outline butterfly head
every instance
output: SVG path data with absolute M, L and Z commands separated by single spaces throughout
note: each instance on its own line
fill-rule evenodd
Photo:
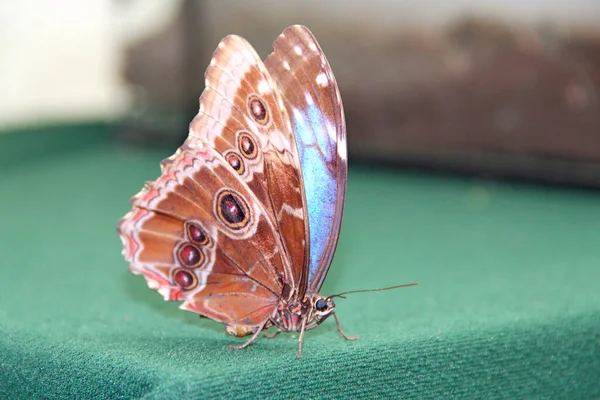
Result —
M 307 318 L 307 330 L 317 326 L 330 316 L 335 311 L 335 304 L 330 297 L 324 297 L 318 294 L 310 295 L 305 298 L 304 312 L 305 318 Z
M 313 296 L 312 303 L 313 314 L 320 317 L 323 319 L 330 315 L 335 308 L 335 304 L 331 298 L 325 297 L 319 295 Z

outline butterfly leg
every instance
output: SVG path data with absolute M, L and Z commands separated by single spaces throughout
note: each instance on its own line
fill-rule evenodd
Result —
M 336 323 L 337 329 L 340 333 L 346 340 L 353 341 L 359 339 L 359 336 L 350 336 L 345 333 L 342 329 L 341 325 L 337 316 L 335 312 L 332 313 L 335 319 Z
M 229 347 L 231 349 L 242 349 L 247 347 L 255 341 L 259 336 L 261 332 L 264 328 L 268 320 L 261 325 L 260 325 L 254 333 L 252 337 L 245 343 L 241 345 L 234 345 L 230 344 Z
M 271 339 L 271 338 L 275 338 L 277 336 L 283 331 L 280 330 L 278 330 L 272 334 L 264 334 L 263 337 Z
M 301 358 L 302 350 L 303 346 L 303 342 L 304 334 L 306 326 L 307 318 L 304 318 L 302 322 L 299 338 L 299 340 L 297 356 L 298 359 Z

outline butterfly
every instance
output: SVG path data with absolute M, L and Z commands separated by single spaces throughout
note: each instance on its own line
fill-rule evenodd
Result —
M 144 276 L 150 288 L 157 290 L 168 301 L 183 301 L 180 307 L 225 324 L 227 333 L 239 337 L 253 335 L 245 344 L 231 348 L 242 349 L 253 343 L 263 331 L 273 326 L 280 332 L 299 332 L 298 359 L 302 353 L 304 332 L 314 328 L 333 315 L 339 332 L 347 340 L 357 340 L 343 331 L 335 311 L 334 296 L 321 296 L 319 292 L 331 263 L 340 233 L 347 177 L 346 129 L 341 98 L 332 70 L 313 34 L 305 26 L 290 26 L 275 40 L 273 52 L 263 62 L 251 45 L 241 37 L 231 34 L 220 42 L 205 73 L 206 86 L 200 98 L 199 112 L 190 125 L 188 137 L 174 155 L 161 162 L 162 176 L 149 183 L 131 200 L 132 210 L 119 221 L 118 232 L 123 243 L 123 254 L 132 273 Z

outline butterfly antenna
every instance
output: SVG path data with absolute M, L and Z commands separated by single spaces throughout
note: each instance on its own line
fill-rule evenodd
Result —
M 388 287 L 382 288 L 369 289 L 361 290 L 356 290 L 344 292 L 337 294 L 332 295 L 327 297 L 330 299 L 335 297 L 346 298 L 345 295 L 352 293 L 371 292 L 389 290 L 407 287 L 413 286 L 417 286 L 419 284 L 417 283 L 411 283 L 409 284 L 405 284 Z

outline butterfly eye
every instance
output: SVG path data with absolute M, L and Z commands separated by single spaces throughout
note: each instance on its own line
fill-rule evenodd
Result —
M 173 279 L 175 283 L 185 290 L 189 290 L 194 288 L 197 284 L 197 280 L 195 275 L 189 271 L 182 269 L 176 269 L 173 274 Z
M 246 226 L 249 221 L 248 207 L 242 197 L 235 193 L 229 190 L 222 190 L 216 198 L 215 210 L 220 220 L 228 227 L 232 229 L 240 229 Z
M 258 153 L 257 145 L 253 138 L 249 134 L 245 132 L 241 132 L 238 136 L 238 146 L 240 151 L 245 157 L 249 159 L 255 159 Z
M 187 243 L 180 247 L 178 251 L 178 255 L 179 261 L 182 265 L 190 268 L 194 268 L 200 265 L 204 260 L 204 254 L 195 246 L 189 243 Z
M 225 155 L 226 160 L 229 164 L 238 174 L 242 175 L 244 173 L 245 167 L 244 169 L 244 164 L 240 156 L 233 152 L 230 152 Z
M 315 307 L 317 311 L 325 311 L 328 307 L 327 302 L 326 300 L 321 298 L 322 299 L 317 300 L 315 304 Z
M 252 115 L 257 122 L 263 125 L 266 125 L 269 119 L 269 116 L 264 101 L 256 96 L 251 96 L 248 103 L 249 108 Z

